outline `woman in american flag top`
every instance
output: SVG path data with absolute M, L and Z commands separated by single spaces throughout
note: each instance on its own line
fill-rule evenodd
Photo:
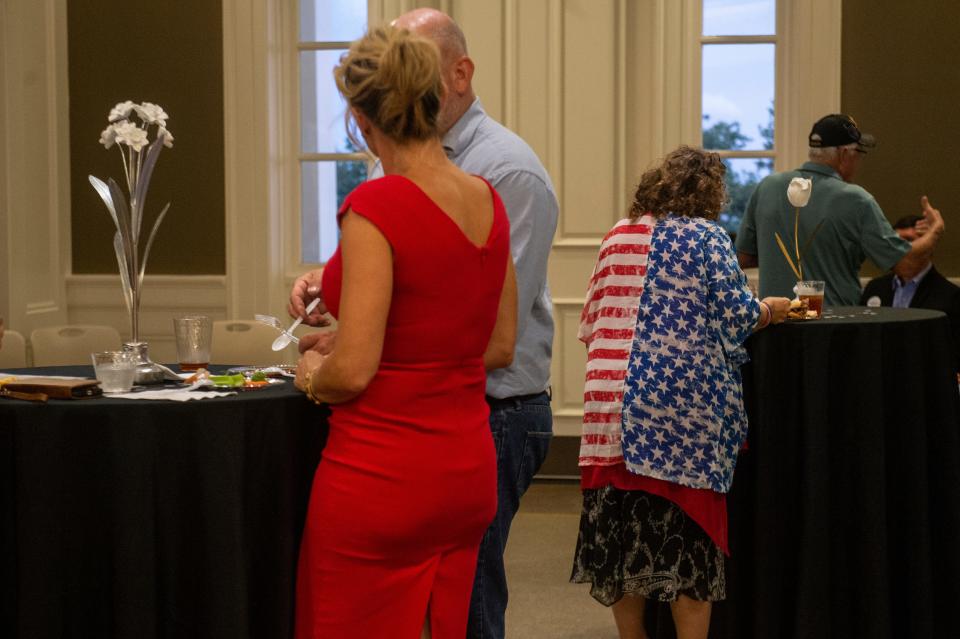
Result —
M 583 506 L 572 581 L 592 583 L 591 596 L 612 609 L 621 639 L 644 639 L 643 611 L 646 598 L 670 602 L 679 639 L 707 637 L 712 602 L 725 598 L 724 553 L 728 551 L 725 494 L 729 490 L 736 458 L 746 434 L 739 367 L 748 359 L 742 345 L 751 332 L 784 320 L 790 303 L 786 298 L 755 299 L 737 262 L 730 238 L 715 221 L 725 201 L 725 167 L 717 154 L 683 146 L 667 155 L 660 166 L 642 175 L 628 218 L 617 223 L 603 240 L 582 315 L 579 336 L 588 347 L 580 460 Z

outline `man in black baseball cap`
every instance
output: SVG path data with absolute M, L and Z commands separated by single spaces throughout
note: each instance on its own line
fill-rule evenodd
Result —
M 886 218 L 873 196 L 852 181 L 867 151 L 876 145 L 873 136 L 862 133 L 856 121 L 847 114 L 830 114 L 819 119 L 810 130 L 808 160 L 797 170 L 774 174 L 763 179 L 751 196 L 737 235 L 736 246 L 741 268 L 759 266 L 759 296 L 792 296 L 798 276 L 787 261 L 776 241 L 777 234 L 790 246 L 804 247 L 801 258 L 803 279 L 825 281 L 825 303 L 830 306 L 854 306 L 860 301 L 859 270 L 866 257 L 883 270 L 892 269 L 904 282 L 916 277 L 928 263 L 944 227 L 940 212 L 932 207 L 925 196 L 921 198 L 921 213 L 928 232 L 912 241 L 900 238 Z M 787 196 L 788 185 L 795 179 L 802 179 L 810 194 L 808 202 L 801 208 L 792 206 Z
M 817 121 L 813 126 L 809 135 L 809 144 L 810 148 L 841 147 L 856 144 L 859 152 L 864 153 L 876 146 L 875 138 L 869 134 L 863 134 L 853 118 L 845 114 L 830 114 Z

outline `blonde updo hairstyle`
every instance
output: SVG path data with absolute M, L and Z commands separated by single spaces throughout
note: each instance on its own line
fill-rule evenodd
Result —
M 388 26 L 371 29 L 365 36 L 353 42 L 334 70 L 334 76 L 339 91 L 350 106 L 360 111 L 384 134 L 398 143 L 424 140 L 438 136 L 437 120 L 444 89 L 440 72 L 440 59 L 437 47 L 434 43 L 407 30 Z

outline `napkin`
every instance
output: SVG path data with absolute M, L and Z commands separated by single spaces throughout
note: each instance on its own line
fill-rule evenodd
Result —
M 175 389 L 148 390 L 135 392 L 111 394 L 106 396 L 111 399 L 117 398 L 139 400 L 157 400 L 178 401 L 182 402 L 201 399 L 222 397 L 238 394 L 234 391 L 223 392 L 213 391 L 201 391 L 189 390 L 181 388 L 173 388 Z

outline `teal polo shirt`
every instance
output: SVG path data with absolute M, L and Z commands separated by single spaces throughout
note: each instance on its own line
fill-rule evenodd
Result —
M 799 235 L 801 248 L 822 219 L 823 224 L 804 254 L 802 262 L 804 280 L 825 280 L 825 305 L 858 305 L 861 293 L 859 274 L 863 262 L 868 258 L 884 271 L 891 269 L 911 248 L 911 244 L 896 234 L 872 195 L 859 186 L 845 182 L 830 166 L 807 161 L 800 169 L 771 175 L 760 183 L 750 199 L 736 238 L 736 247 L 739 252 L 757 256 L 759 267 L 759 292 L 761 297 L 773 296 L 794 297 L 793 288 L 797 279 L 778 246 L 774 233 L 779 233 L 794 262 L 794 209 L 787 197 L 787 187 L 794 177 L 813 179 L 811 198 L 806 207 L 800 208 Z

